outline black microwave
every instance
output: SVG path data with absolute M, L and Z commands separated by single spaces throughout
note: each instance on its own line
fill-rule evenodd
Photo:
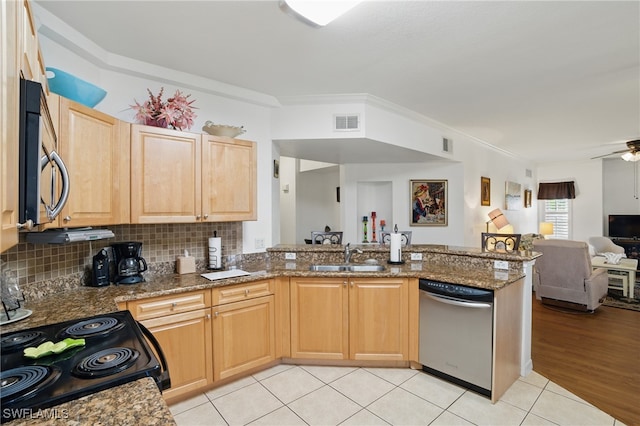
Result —
M 19 212 L 18 217 L 21 228 L 29 230 L 51 222 L 60 214 L 68 198 L 69 192 L 69 176 L 64 163 L 57 152 L 58 144 L 52 120 L 47 105 L 46 98 L 40 83 L 21 78 L 20 86 L 19 160 Z

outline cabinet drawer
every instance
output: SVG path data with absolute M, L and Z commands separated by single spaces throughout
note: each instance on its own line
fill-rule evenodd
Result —
M 202 291 L 192 292 L 159 297 L 137 301 L 128 302 L 128 309 L 137 320 L 143 320 L 173 314 L 191 311 L 205 308 L 211 306 L 210 292 L 203 290 Z
M 213 306 L 227 303 L 240 301 L 273 294 L 273 280 L 262 280 L 243 284 L 212 289 L 212 304 Z

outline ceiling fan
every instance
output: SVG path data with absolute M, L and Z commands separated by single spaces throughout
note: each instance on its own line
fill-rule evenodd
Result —
M 631 161 L 633 162 L 640 161 L 640 138 L 639 140 L 626 141 L 627 149 L 625 150 L 615 151 L 611 153 L 594 157 L 591 159 L 595 159 L 602 158 L 612 156 L 618 154 L 622 154 L 621 158 L 626 161 Z

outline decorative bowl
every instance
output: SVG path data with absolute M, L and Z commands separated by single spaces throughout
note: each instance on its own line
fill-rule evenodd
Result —
M 218 136 L 226 136 L 232 138 L 242 134 L 246 131 L 241 125 L 241 127 L 226 125 L 215 124 L 211 121 L 207 121 L 203 127 L 202 130 L 211 135 Z
M 92 108 L 100 102 L 105 97 L 107 92 L 101 88 L 61 70 L 54 68 L 46 67 L 48 83 L 51 91 L 67 98 L 75 101 Z

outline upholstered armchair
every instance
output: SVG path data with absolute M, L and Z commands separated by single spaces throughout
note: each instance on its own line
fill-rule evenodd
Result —
M 589 244 L 593 247 L 594 251 L 594 255 L 604 253 L 608 253 L 623 254 L 623 257 L 626 257 L 625 251 L 624 247 L 619 246 L 614 243 L 609 238 L 601 236 L 595 236 L 589 238 Z
M 554 239 L 548 240 L 542 239 L 533 241 L 534 251 L 542 253 L 542 256 L 536 259 L 534 267 L 534 286 L 536 293 L 536 298 L 547 304 L 589 311 L 595 310 L 602 302 L 607 295 L 608 287 L 607 269 L 601 268 L 593 270 L 587 242 Z

